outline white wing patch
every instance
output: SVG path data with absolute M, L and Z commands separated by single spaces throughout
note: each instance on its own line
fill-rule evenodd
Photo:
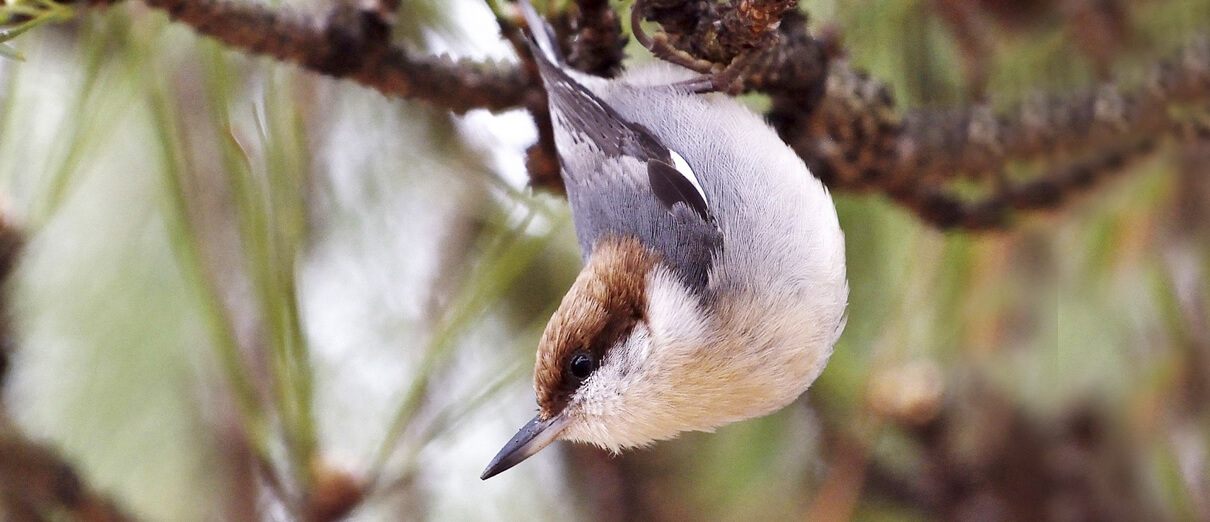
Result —
M 701 196 L 703 200 L 709 205 L 709 201 L 705 193 L 696 176 L 684 158 L 674 150 L 669 150 L 675 169 L 685 177 L 693 186 Z

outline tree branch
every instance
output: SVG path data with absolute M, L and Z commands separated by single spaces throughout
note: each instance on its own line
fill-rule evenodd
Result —
M 623 34 L 620 20 L 616 12 L 609 5 L 608 0 L 576 0 L 574 12 L 571 17 L 570 31 L 575 35 L 567 61 L 578 70 L 599 76 L 608 77 L 616 76 L 622 69 L 622 61 L 625 57 L 624 50 L 627 40 Z
M 377 9 L 361 9 L 341 2 L 321 19 L 285 9 L 272 9 L 259 4 L 218 0 L 144 0 L 147 5 L 164 10 L 172 19 L 190 26 L 203 35 L 214 37 L 228 46 L 301 66 L 318 74 L 351 80 L 390 96 L 419 99 L 461 114 L 475 107 L 498 111 L 520 107 L 539 87 L 518 68 L 508 65 L 433 57 L 417 57 L 390 41 L 390 26 Z M 109 5 L 116 0 L 93 0 L 94 5 Z
M 1146 82 L 1132 91 L 1110 83 L 1066 96 L 1037 96 L 1000 115 L 983 103 L 948 110 L 926 109 L 904 112 L 897 108 L 887 86 L 847 64 L 837 38 L 813 36 L 794 0 L 641 0 L 634 8 L 663 29 L 659 37 L 690 58 L 724 66 L 740 55 L 747 55 L 741 84 L 749 91 L 768 94 L 773 102 L 767 118 L 824 182 L 839 192 L 880 192 L 901 203 L 932 225 L 980 230 L 1011 226 L 1013 214 L 1060 207 L 1071 195 L 1116 172 L 1175 133 L 1174 109 L 1210 103 L 1210 40 L 1199 38 L 1153 69 Z M 321 74 L 352 80 L 391 96 L 419 99 L 459 113 L 478 107 L 496 111 L 528 106 L 534 114 L 542 136 L 549 138 L 549 121 L 538 80 L 527 67 L 414 56 L 390 40 L 390 28 L 379 12 L 390 7 L 380 1 L 365 10 L 340 4 L 323 18 L 222 0 L 144 0 L 178 20 L 233 47 L 296 64 Z M 602 0 L 576 0 L 574 9 L 554 20 L 577 68 L 607 77 L 619 71 L 625 39 L 616 13 Z M 528 153 L 533 185 L 560 191 L 553 140 L 543 139 Z M 987 189 L 981 200 L 958 197 L 945 184 L 964 179 L 975 179 Z M 1033 162 L 1035 172 L 1019 183 L 1008 182 L 1006 169 L 1022 162 Z M 118 0 L 91 0 L 102 5 Z
M 806 160 L 812 171 L 836 191 L 884 192 L 936 226 L 978 229 L 997 228 L 1011 224 L 1010 211 L 1055 208 L 1071 194 L 1125 167 L 1129 161 L 1153 150 L 1161 138 L 1177 138 L 1183 122 L 1170 116 L 1176 109 L 1210 103 L 1210 39 L 1198 37 L 1151 71 L 1145 84 L 1132 94 L 1111 83 L 1065 97 L 1036 98 L 1005 114 L 996 115 L 984 104 L 946 111 L 923 109 L 900 116 L 886 86 L 839 59 L 831 64 L 826 83 L 827 89 L 816 111 L 805 113 L 790 99 L 776 96 L 769 116 L 785 140 Z M 946 194 L 941 185 L 966 177 L 991 183 L 996 194 L 982 202 L 967 202 Z M 1010 163 L 1046 159 L 1051 167 L 1039 169 L 1028 181 L 1016 186 L 1004 182 L 1004 172 Z

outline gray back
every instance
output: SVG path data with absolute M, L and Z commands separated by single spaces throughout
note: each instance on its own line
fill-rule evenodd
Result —
M 642 125 L 624 118 L 590 91 L 539 52 L 537 59 L 548 93 L 563 176 L 583 256 L 587 258 L 598 240 L 609 235 L 632 235 L 663 257 L 671 269 L 688 286 L 700 292 L 705 292 L 712 263 L 722 246 L 722 234 L 705 198 L 676 166 L 671 150 Z M 686 159 L 690 170 L 696 167 Z

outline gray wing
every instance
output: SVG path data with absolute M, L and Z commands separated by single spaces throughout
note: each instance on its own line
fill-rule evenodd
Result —
M 625 120 L 592 93 L 543 56 L 537 59 L 548 93 L 563 175 L 583 256 L 587 259 L 597 239 L 610 235 L 632 235 L 662 255 L 674 271 L 688 285 L 700 290 L 707 285 L 709 268 L 722 245 L 722 236 L 703 193 L 680 169 L 693 169 L 692 165 L 671 150 L 642 125 Z

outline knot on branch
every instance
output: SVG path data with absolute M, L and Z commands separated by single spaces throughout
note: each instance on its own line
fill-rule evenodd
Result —
M 763 92 L 780 98 L 783 105 L 790 104 L 806 112 L 812 112 L 825 92 L 828 64 L 840 54 L 831 42 L 811 36 L 807 26 L 808 17 L 795 9 L 785 13 L 780 23 L 780 38 L 771 46 L 753 55 L 747 67 L 744 80 L 745 87 L 750 90 Z
M 566 18 L 568 32 L 575 36 L 572 40 L 571 51 L 567 57 L 568 62 L 573 68 L 593 75 L 610 78 L 615 76 L 621 72 L 627 38 L 623 35 L 621 20 L 606 0 L 577 0 L 570 16 Z
M 800 99 L 792 96 L 775 97 L 770 119 L 783 138 L 805 159 L 815 175 L 831 186 L 870 187 L 885 184 L 889 174 L 896 171 L 901 155 L 899 139 L 903 131 L 901 119 L 896 112 L 893 98 L 885 85 L 871 78 L 863 71 L 853 69 L 839 60 L 828 71 L 818 107 L 808 113 L 799 105 Z
M 778 30 L 784 14 L 796 8 L 798 0 L 733 0 L 728 2 L 672 0 L 647 0 L 638 2 L 635 7 L 641 15 L 660 24 L 671 45 L 699 59 L 721 64 L 727 64 L 737 57 L 750 52 L 771 47 L 778 40 Z
M 314 57 L 315 63 L 304 64 L 322 70 L 335 77 L 344 77 L 362 68 L 366 63 L 379 58 L 390 50 L 391 44 L 391 24 L 379 9 L 365 9 L 346 3 L 341 3 L 331 9 L 323 23 L 325 37 L 329 45 L 325 53 L 318 54 Z

